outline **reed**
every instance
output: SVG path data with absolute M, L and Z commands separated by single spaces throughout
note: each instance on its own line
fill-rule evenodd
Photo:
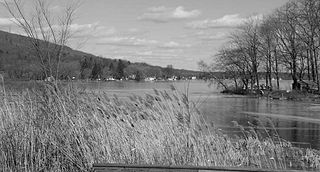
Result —
M 244 138 L 232 139 L 222 133 L 211 125 L 207 125 L 200 112 L 188 98 L 186 94 L 179 93 L 173 86 L 170 91 L 154 90 L 154 94 L 147 94 L 143 96 L 133 95 L 127 98 L 120 98 L 115 95 L 111 96 L 101 91 L 89 91 L 79 90 L 74 85 L 61 88 L 48 84 L 43 84 L 39 89 L 16 92 L 3 91 L 0 103 L 0 168 L 4 171 L 90 171 L 93 163 L 115 163 L 138 164 L 217 166 L 250 167 L 281 169 L 289 168 L 290 164 L 302 164 L 298 167 L 308 168 L 306 167 L 319 168 L 319 152 L 312 150 L 303 151 L 294 149 L 288 142 L 276 141 L 270 137 L 264 138 L 259 137 L 254 131 L 244 134 Z

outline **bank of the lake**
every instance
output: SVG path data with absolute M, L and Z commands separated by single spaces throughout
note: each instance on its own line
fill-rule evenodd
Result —
M 121 99 L 126 99 L 130 96 L 135 95 L 143 96 L 146 94 L 154 94 L 154 89 L 170 91 L 171 85 L 175 86 L 180 93 L 186 93 L 195 104 L 205 118 L 207 123 L 212 123 L 224 133 L 231 137 L 237 137 L 242 134 L 238 127 L 235 127 L 232 121 L 236 121 L 246 129 L 250 129 L 252 123 L 259 131 L 264 131 L 265 127 L 269 131 L 278 133 L 280 137 L 293 143 L 295 146 L 309 148 L 320 149 L 320 125 L 317 121 L 320 117 L 320 105 L 314 102 L 296 101 L 288 101 L 280 99 L 273 99 L 265 97 L 221 94 L 222 89 L 214 85 L 208 86 L 209 83 L 201 80 L 192 80 L 194 81 L 156 82 L 145 82 L 123 81 L 101 82 L 94 81 L 90 82 L 82 82 L 78 81 L 68 82 L 64 82 L 63 85 L 71 84 L 78 87 L 80 90 L 90 92 L 103 92 L 110 96 L 116 95 Z M 24 81 L 13 86 L 14 82 L 10 83 L 5 83 L 8 90 L 12 89 L 19 90 L 23 87 L 28 86 L 33 89 L 36 83 Z M 281 83 L 281 89 L 289 88 L 291 83 L 284 80 Z
M 2 120 L 0 127 L 0 164 L 3 171 L 18 171 L 22 169 L 29 171 L 90 171 L 93 163 L 157 164 L 166 165 L 224 166 L 231 167 L 245 167 L 277 169 L 319 169 L 320 152 L 313 149 L 300 149 L 295 147 L 275 134 L 271 134 L 267 131 L 258 131 L 253 127 L 247 131 L 242 130 L 243 126 L 237 122 L 233 122 L 243 133 L 236 138 L 228 136 L 216 125 L 208 122 L 206 118 L 198 108 L 195 99 L 179 91 L 170 83 L 169 89 L 152 89 L 152 93 L 132 94 L 126 98 L 113 95 L 103 90 L 84 90 L 72 85 L 58 88 L 51 84 L 40 85 L 38 90 L 29 90 L 18 92 L 5 91 L 0 102 L 0 116 Z M 192 83 L 188 83 L 186 88 L 190 88 Z

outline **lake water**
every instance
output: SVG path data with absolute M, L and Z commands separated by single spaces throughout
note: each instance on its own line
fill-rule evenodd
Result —
M 189 96 L 197 105 L 208 121 L 213 123 L 216 127 L 221 128 L 223 132 L 229 135 L 241 135 L 239 128 L 234 126 L 232 121 L 236 121 L 242 126 L 247 127 L 253 124 L 258 126 L 261 128 L 260 133 L 265 134 L 264 128 L 275 133 L 275 128 L 281 138 L 282 138 L 292 142 L 295 145 L 301 147 L 309 147 L 319 149 L 320 147 L 320 104 L 278 100 L 272 100 L 264 98 L 252 98 L 243 96 L 229 95 L 224 95 L 219 93 L 221 90 L 215 86 L 208 87 L 208 83 L 203 81 L 188 81 L 166 82 L 121 82 L 96 82 L 86 83 L 85 85 L 95 89 L 102 89 L 112 94 L 116 94 L 120 97 L 125 97 L 131 94 L 136 94 L 141 95 L 145 93 L 153 93 L 153 88 L 160 89 L 170 89 L 170 85 L 173 85 L 182 92 L 188 92 Z M 290 82 L 282 81 L 281 85 L 282 89 L 290 89 Z

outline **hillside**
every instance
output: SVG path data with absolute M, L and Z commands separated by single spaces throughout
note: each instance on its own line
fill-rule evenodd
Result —
M 162 78 L 170 77 L 173 75 L 184 77 L 198 76 L 200 72 L 185 70 L 180 70 L 168 68 L 164 68 L 157 66 L 152 66 L 145 63 L 131 63 L 130 61 L 100 57 L 87 53 L 79 51 L 66 47 L 64 50 L 63 56 L 59 70 L 60 72 L 59 79 L 69 79 L 74 77 L 77 79 L 105 79 L 111 77 L 121 79 L 119 78 L 128 77 L 134 75 L 139 75 L 141 78 L 154 76 Z M 33 54 L 30 42 L 27 37 L 6 32 L 0 30 L 0 72 L 6 79 L 13 80 L 38 80 L 45 79 L 40 67 L 39 60 Z

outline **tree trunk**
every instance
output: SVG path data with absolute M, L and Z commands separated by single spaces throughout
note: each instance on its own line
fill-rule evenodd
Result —
M 298 85 L 297 72 L 297 68 L 296 57 L 292 57 L 292 77 L 293 81 L 292 88 L 293 90 L 297 90 L 298 89 Z M 295 56 L 294 54 L 293 56 Z
M 272 59 L 271 50 L 269 53 L 269 81 L 271 91 L 273 86 L 272 85 L 272 74 L 271 76 L 272 72 Z
M 236 77 L 235 79 L 234 77 L 235 89 L 238 90 L 238 85 Z
M 310 53 L 309 51 L 310 59 L 309 61 L 312 63 L 310 63 L 311 69 L 311 75 L 312 81 L 315 81 L 316 80 L 315 71 L 314 59 L 313 54 L 312 48 L 309 49 Z
M 269 61 L 267 57 L 266 68 L 266 73 L 265 77 L 266 81 L 266 87 L 270 86 L 269 85 Z
M 314 49 L 314 51 L 315 55 L 314 53 L 315 66 L 315 70 L 316 80 L 318 88 L 318 92 L 320 93 L 320 84 L 319 77 L 318 62 L 318 57 L 316 52 Z
M 277 90 L 281 89 L 280 88 L 279 75 L 279 67 L 278 60 L 277 49 L 278 48 L 274 47 L 274 51 L 275 65 L 275 73 L 277 85 Z M 278 44 L 278 41 L 277 42 Z
M 309 82 L 311 80 L 310 67 L 310 57 L 308 49 L 306 52 L 307 54 L 307 68 L 308 76 L 307 74 L 308 77 Z

